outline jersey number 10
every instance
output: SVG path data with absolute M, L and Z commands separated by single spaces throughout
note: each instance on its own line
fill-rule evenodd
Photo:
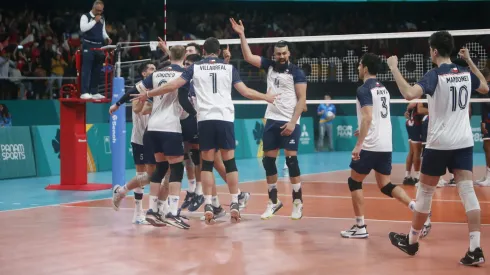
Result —
M 210 75 L 212 79 L 212 84 L 213 94 L 216 94 L 217 92 L 217 73 L 210 73 Z
M 457 91 L 457 87 L 453 86 L 450 86 L 450 88 L 452 99 L 452 112 L 456 111 L 458 105 L 461 110 L 463 110 L 466 108 L 469 98 L 468 90 L 466 86 L 464 85 L 459 88 L 459 92 Z

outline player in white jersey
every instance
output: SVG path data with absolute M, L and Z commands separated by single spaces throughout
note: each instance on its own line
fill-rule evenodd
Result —
M 143 177 L 148 174 L 152 174 L 155 169 L 155 161 L 152 149 L 148 142 L 144 142 L 144 138 L 149 117 L 149 113 L 141 113 L 143 104 L 133 100 L 133 110 L 132 115 L 133 125 L 131 137 L 131 143 L 133 155 L 133 158 L 136 170 L 136 177 Z M 148 224 L 145 219 L 145 215 L 142 204 L 144 189 L 140 187 L 135 187 L 134 192 L 135 206 L 133 218 L 133 223 L 138 224 Z M 144 62 L 139 68 L 139 72 L 142 78 L 145 78 L 156 70 L 155 65 L 150 62 Z M 116 103 L 109 108 L 110 115 L 114 112 L 123 104 L 129 100 L 131 91 L 122 96 Z M 135 93 L 137 93 L 137 89 L 133 89 Z
M 189 225 L 184 222 L 181 218 L 178 209 L 181 185 L 184 171 L 183 161 L 184 155 L 180 119 L 182 108 L 178 100 L 178 89 L 175 89 L 164 95 L 154 97 L 152 113 L 148 123 L 148 138 L 151 142 L 157 164 L 155 172 L 151 175 L 150 196 L 150 208 L 146 215 L 146 220 L 155 226 L 161 226 L 168 224 L 183 229 L 188 229 Z M 170 49 L 170 57 L 171 65 L 164 68 L 152 74 L 146 78 L 136 87 L 140 93 L 163 85 L 171 81 L 180 77 L 184 69 L 180 66 L 183 62 L 185 50 L 184 46 L 175 46 Z M 163 209 L 159 209 L 156 195 L 160 190 L 160 186 L 166 174 L 168 169 L 170 169 L 169 182 L 169 212 L 163 217 Z M 119 204 L 129 188 L 122 188 L 115 186 L 115 204 Z
M 348 180 L 348 185 L 351 192 L 353 208 L 355 213 L 356 223 L 349 229 L 341 232 L 341 236 L 345 238 L 365 238 L 369 237 L 364 220 L 364 202 L 362 186 L 362 182 L 369 173 L 374 170 L 378 187 L 383 194 L 396 199 L 407 206 L 412 210 L 414 203 L 402 188 L 391 183 L 390 177 L 392 168 L 392 130 L 390 110 L 390 95 L 388 91 L 376 78 L 378 72 L 381 64 L 380 57 L 371 53 L 366 53 L 361 58 L 358 69 L 359 71 L 359 78 L 364 82 L 357 90 L 357 99 L 356 106 L 358 122 L 358 129 L 355 134 L 358 138 L 357 142 L 352 152 L 351 171 L 351 175 Z
M 467 49 L 461 49 L 459 54 L 468 64 L 471 70 L 452 63 L 450 57 L 454 47 L 454 41 L 452 35 L 446 31 L 439 31 L 432 34 L 429 39 L 430 53 L 432 61 L 438 66 L 431 70 L 416 84 L 412 86 L 404 79 L 398 68 L 398 60 L 396 56 L 392 56 L 386 61 L 403 96 L 408 100 L 419 98 L 425 94 L 428 98 L 428 107 L 430 115 L 427 138 L 427 142 L 422 163 L 420 182 L 417 191 L 414 216 L 412 220 L 412 226 L 408 235 L 391 232 L 389 236 L 392 244 L 409 255 L 415 255 L 419 249 L 418 239 L 424 223 L 431 209 L 433 195 L 440 176 L 445 174 L 447 167 L 454 173 L 459 194 L 464 206 L 467 216 L 470 239 L 469 249 L 466 254 L 459 262 L 464 265 L 478 265 L 484 263 L 484 255 L 480 246 L 481 212 L 478 199 L 474 190 L 472 178 L 474 141 L 470 123 L 468 116 L 469 112 L 468 107 L 472 90 L 484 94 L 488 93 L 489 88 L 483 76 L 471 59 Z
M 245 60 L 252 65 L 267 71 L 267 86 L 271 93 L 279 96 L 275 104 L 268 104 L 265 115 L 266 121 L 263 136 L 263 149 L 264 153 L 263 164 L 265 170 L 268 185 L 269 201 L 266 210 L 262 215 L 261 219 L 269 219 L 284 205 L 278 200 L 276 184 L 278 179 L 276 161 L 280 149 L 284 149 L 289 174 L 293 189 L 292 195 L 293 207 L 291 218 L 295 220 L 301 219 L 303 215 L 303 205 L 300 172 L 297 155 L 300 133 L 300 117 L 306 103 L 306 95 L 307 83 L 305 74 L 300 68 L 289 61 L 290 53 L 286 42 L 282 41 L 275 44 L 274 51 L 276 62 L 253 54 L 249 47 L 244 33 L 245 29 L 241 21 L 237 22 L 230 17 L 230 21 L 235 32 L 240 36 L 242 52 Z
M 199 145 L 202 155 L 201 175 L 205 200 L 205 209 L 206 223 L 211 224 L 215 223 L 211 191 L 214 179 L 212 174 L 214 162 L 215 150 L 220 149 L 227 174 L 226 179 L 232 198 L 230 208 L 232 222 L 239 222 L 241 218 L 238 199 L 238 173 L 234 156 L 235 147 L 234 126 L 234 108 L 231 96 L 231 92 L 233 87 L 244 96 L 251 99 L 273 102 L 275 97 L 267 94 L 263 94 L 247 87 L 240 79 L 238 72 L 232 65 L 226 64 L 218 57 L 221 51 L 219 41 L 215 38 L 207 38 L 204 44 L 205 59 L 190 66 L 182 76 L 163 86 L 139 95 L 139 99 L 144 101 L 149 97 L 165 94 L 179 88 L 192 81 L 197 99 L 197 113 L 199 141 Z

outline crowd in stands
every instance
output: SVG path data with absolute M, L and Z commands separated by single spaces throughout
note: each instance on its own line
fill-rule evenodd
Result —
M 472 20 L 456 20 L 465 24 L 455 24 L 455 18 L 451 15 L 443 26 L 440 20 L 432 17 L 416 16 L 407 21 L 408 16 L 394 16 L 398 12 L 373 9 L 369 14 L 359 9 L 347 10 L 340 8 L 321 11 L 313 10 L 307 13 L 299 9 L 296 14 L 271 8 L 246 11 L 233 11 L 230 7 L 208 11 L 197 8 L 190 12 L 179 10 L 168 12 L 168 40 L 187 40 L 200 39 L 212 36 L 219 38 L 236 38 L 227 18 L 231 16 L 244 21 L 247 37 L 276 37 L 391 32 L 435 30 L 442 28 L 482 28 Z M 61 77 L 76 77 L 75 60 L 75 53 L 80 47 L 81 34 L 79 28 L 80 16 L 91 8 L 87 6 L 87 10 L 41 13 L 29 9 L 19 12 L 0 10 L 0 99 L 19 98 L 23 99 L 54 98 L 62 83 L 72 83 L 74 79 L 61 79 Z M 409 51 L 427 52 L 427 43 L 425 39 L 408 39 L 401 44 L 395 40 L 384 40 L 302 43 L 295 43 L 294 57 L 316 57 L 343 56 L 348 49 L 358 50 L 361 43 L 379 54 L 398 54 Z M 151 20 L 143 13 L 136 13 L 140 15 L 120 18 L 108 17 L 106 23 L 106 29 L 114 44 L 118 42 L 156 41 L 159 36 L 163 37 L 163 20 L 160 15 Z M 163 52 L 152 52 L 146 48 L 134 48 L 123 51 L 123 60 L 133 60 L 147 58 L 161 59 Z M 263 44 L 250 47 L 255 54 L 272 57 L 273 46 Z M 230 47 L 233 58 L 241 58 L 241 51 L 239 46 Z M 22 79 L 18 77 L 52 77 L 48 79 Z M 106 6 L 107 11 L 115 7 Z

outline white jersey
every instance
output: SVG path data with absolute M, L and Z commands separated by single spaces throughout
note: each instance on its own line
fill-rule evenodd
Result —
M 184 72 L 181 77 L 190 83 L 191 79 L 196 98 L 197 108 L 197 121 L 216 120 L 234 122 L 234 107 L 231 95 L 232 89 L 234 84 L 241 82 L 238 72 L 233 65 L 226 64 L 219 58 L 209 57 L 195 63 Z
M 131 142 L 136 144 L 143 145 L 143 136 L 149 121 L 149 115 L 143 115 L 132 112 L 133 127 L 132 130 L 131 138 Z
M 361 108 L 365 106 L 372 106 L 372 121 L 366 137 L 363 144 L 362 149 L 367 151 L 380 152 L 392 152 L 392 130 L 390 110 L 390 95 L 387 89 L 375 79 L 368 79 L 364 84 L 357 89 L 357 99 L 356 106 L 357 110 L 358 126 L 359 130 L 361 127 Z
M 428 108 L 430 116 L 428 128 L 426 148 L 441 150 L 452 150 L 466 148 L 474 146 L 474 141 L 469 116 L 469 103 L 472 91 L 476 89 L 480 86 L 480 82 L 478 78 L 466 68 L 460 67 L 454 64 L 442 64 L 440 67 L 433 69 L 426 74 L 417 84 L 422 87 L 424 94 L 428 95 Z
M 269 119 L 279 121 L 289 122 L 293 116 L 298 101 L 295 89 L 295 84 L 307 83 L 305 74 L 299 67 L 293 64 L 289 63 L 283 72 L 280 72 L 275 69 L 276 62 L 265 58 L 261 58 L 261 68 L 267 71 L 267 91 L 269 91 L 273 94 L 277 94 L 278 96 L 273 104 L 268 103 L 265 115 L 265 119 Z M 296 123 L 296 125 L 300 123 L 300 115 Z
M 153 97 L 153 106 L 151 115 L 148 122 L 148 131 L 171 132 L 181 133 L 180 117 L 183 110 L 178 101 L 178 91 L 176 90 L 162 95 Z M 183 68 L 177 65 L 172 64 L 172 65 L 153 73 L 142 81 L 141 84 L 136 86 L 139 92 L 140 91 L 150 90 L 165 84 L 180 76 L 183 72 Z

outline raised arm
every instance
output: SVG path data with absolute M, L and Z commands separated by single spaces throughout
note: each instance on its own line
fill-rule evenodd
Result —
M 234 84 L 235 89 L 243 96 L 249 99 L 256 100 L 263 100 L 273 104 L 275 97 L 275 96 L 267 94 L 264 94 L 257 91 L 248 87 L 242 82 L 239 82 Z
M 478 92 L 482 94 L 486 94 L 489 92 L 489 88 L 485 78 L 478 68 L 473 62 L 469 54 L 469 52 L 466 48 L 462 48 L 459 53 L 459 56 L 466 61 L 470 68 L 472 73 L 475 75 L 473 76 L 472 74 L 472 88 Z
M 246 62 L 258 68 L 262 67 L 261 66 L 261 57 L 253 54 L 247 42 L 244 32 L 244 28 L 243 24 L 241 20 L 239 20 L 239 24 L 232 18 L 230 18 L 230 22 L 232 25 L 233 30 L 239 35 L 241 43 L 241 47 L 243 56 Z
M 405 99 L 410 100 L 415 99 L 421 97 L 424 92 L 422 88 L 418 85 L 411 86 L 404 78 L 398 68 L 398 60 L 397 56 L 392 56 L 388 58 L 387 63 L 393 75 L 397 85 L 400 91 Z

